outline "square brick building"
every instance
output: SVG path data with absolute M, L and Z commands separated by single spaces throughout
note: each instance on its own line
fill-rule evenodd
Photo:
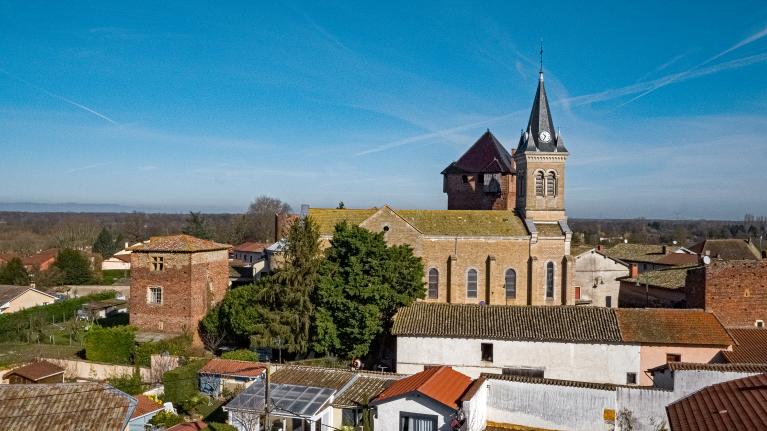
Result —
M 200 344 L 200 339 L 197 331 L 199 322 L 211 308 L 223 299 L 229 286 L 228 245 L 200 239 L 189 235 L 175 235 L 171 236 L 152 237 L 148 242 L 132 248 L 131 261 L 131 283 L 129 309 L 130 323 L 142 332 L 154 333 L 179 334 L 188 331 L 194 335 L 195 344 Z

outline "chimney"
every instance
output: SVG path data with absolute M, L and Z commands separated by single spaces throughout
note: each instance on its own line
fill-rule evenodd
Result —
M 632 278 L 636 279 L 638 276 L 638 268 L 637 264 L 633 263 L 631 263 L 630 266 L 630 278 Z
M 668 254 L 669 250 L 668 251 L 668 247 L 667 245 L 663 245 L 662 248 L 662 252 L 664 255 Z
M 604 246 L 601 244 L 600 244 L 596 246 L 596 250 L 599 252 L 603 252 L 604 250 Z

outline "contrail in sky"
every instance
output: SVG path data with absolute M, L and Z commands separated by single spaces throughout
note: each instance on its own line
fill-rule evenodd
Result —
M 94 115 L 114 125 L 119 125 L 116 121 L 105 115 L 96 111 L 95 110 L 77 102 L 60 95 L 51 92 L 43 88 L 24 79 L 14 75 L 0 67 L 0 71 L 13 79 L 36 89 L 51 97 L 62 101 Z

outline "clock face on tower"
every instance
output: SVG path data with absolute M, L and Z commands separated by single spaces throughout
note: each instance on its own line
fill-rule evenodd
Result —
M 547 142 L 546 143 L 550 141 L 551 137 L 550 133 L 548 131 L 544 131 L 540 133 L 539 136 L 540 141 L 545 142 Z

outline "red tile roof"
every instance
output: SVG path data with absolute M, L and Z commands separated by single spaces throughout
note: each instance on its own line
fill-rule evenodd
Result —
M 196 422 L 191 422 L 179 424 L 166 429 L 166 431 L 195 431 L 209 428 L 206 422 L 200 421 L 194 421 Z
M 38 381 L 44 378 L 65 372 L 64 368 L 46 361 L 38 361 L 12 370 L 5 375 L 6 380 L 12 373 L 33 381 Z
M 767 430 L 767 375 L 761 374 L 712 385 L 666 406 L 671 431 L 718 431 L 741 430 Z
M 133 419 L 163 409 L 163 405 L 159 404 L 150 398 L 144 395 L 138 395 L 133 397 L 137 400 L 137 405 L 131 417 Z
M 686 266 L 697 265 L 698 263 L 699 256 L 695 254 L 679 253 L 670 253 L 659 259 L 655 261 L 655 264 L 658 264 L 674 266 Z
M 247 361 L 213 358 L 199 370 L 199 373 L 218 374 L 231 376 L 254 377 L 260 376 L 266 369 L 265 365 L 260 363 Z
M 111 257 L 127 263 L 131 263 L 131 255 L 130 253 L 126 253 L 124 254 L 117 254 Z
M 767 328 L 729 328 L 729 332 L 736 342 L 733 346 L 733 351 L 722 351 L 726 360 L 731 363 L 750 363 L 767 364 Z
M 257 242 L 245 242 L 234 247 L 234 252 L 262 252 L 269 244 Z
M 472 383 L 472 379 L 448 366 L 440 366 L 427 369 L 411 376 L 395 382 L 385 390 L 375 399 L 374 403 L 380 403 L 392 398 L 398 397 L 413 392 L 417 392 L 432 399 L 452 408 L 458 408 L 457 402 Z
M 667 345 L 670 344 L 729 346 L 733 341 L 715 315 L 701 310 L 663 309 L 656 308 L 636 309 L 623 308 L 614 310 L 623 342 L 630 342 Z
M 58 254 L 58 249 L 55 248 L 42 251 L 34 255 L 22 258 L 22 261 L 25 266 L 40 266 L 49 261 L 56 258 Z
M 182 234 L 178 235 L 150 237 L 149 242 L 136 245 L 129 249 L 135 252 L 198 252 L 220 250 L 227 250 L 231 247 L 226 244 L 222 244 L 211 241 L 205 240 L 188 235 Z

